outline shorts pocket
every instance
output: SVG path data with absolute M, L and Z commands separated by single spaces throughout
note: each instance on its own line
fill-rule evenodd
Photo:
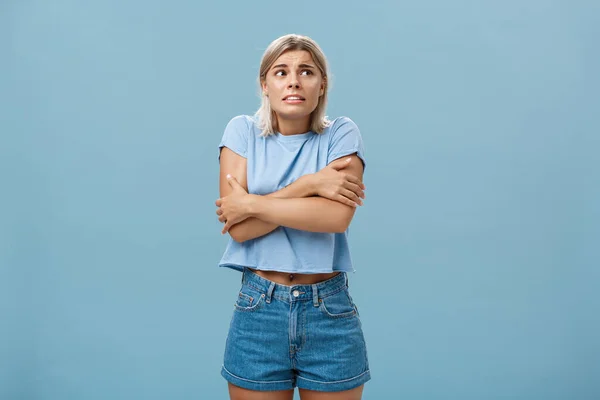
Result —
M 238 297 L 234 305 L 235 310 L 242 311 L 254 311 L 262 307 L 264 303 L 265 299 L 265 294 L 258 290 L 252 287 L 247 285 L 243 285 L 238 294 Z
M 319 308 L 328 316 L 332 318 L 347 318 L 355 316 L 357 312 L 357 309 L 349 295 L 347 289 L 343 289 L 329 296 L 319 299 Z

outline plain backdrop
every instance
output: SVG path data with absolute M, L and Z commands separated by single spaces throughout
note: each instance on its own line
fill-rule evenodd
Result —
M 366 149 L 366 201 L 351 224 L 350 237 L 356 273 L 350 275 L 350 289 L 361 312 L 373 378 L 366 386 L 363 399 L 587 400 L 600 399 L 600 260 L 599 71 L 600 7 L 598 1 L 534 0 L 223 2 L 135 0 L 72 1 L 2 0 L 0 8 L 0 396 L 1 400 L 227 399 L 226 383 L 219 374 L 227 331 L 240 281 L 240 273 L 216 267 L 227 240 L 214 213 L 218 190 L 217 144 L 230 117 L 254 113 L 259 103 L 256 77 L 262 52 L 272 40 L 286 33 L 308 34 L 323 47 L 333 70 L 328 116 L 349 116 L 360 126 Z

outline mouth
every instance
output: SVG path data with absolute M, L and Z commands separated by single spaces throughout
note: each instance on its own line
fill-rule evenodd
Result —
M 297 104 L 301 103 L 305 101 L 305 98 L 301 96 L 297 95 L 289 95 L 282 98 L 283 102 L 290 104 Z

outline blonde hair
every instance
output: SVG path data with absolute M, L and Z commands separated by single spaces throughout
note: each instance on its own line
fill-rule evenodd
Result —
M 261 95 L 261 105 L 255 114 L 258 125 L 262 132 L 260 136 L 266 136 L 273 135 L 278 128 L 275 112 L 271 109 L 269 99 L 262 91 L 262 85 L 266 78 L 267 72 L 278 58 L 285 52 L 291 50 L 304 50 L 309 52 L 322 75 L 324 87 L 323 93 L 319 98 L 317 106 L 311 114 L 310 125 L 310 130 L 320 134 L 329 126 L 330 122 L 325 115 L 327 102 L 328 80 L 328 67 L 327 60 L 323 52 L 317 43 L 309 37 L 295 34 L 289 34 L 280 37 L 272 42 L 264 52 L 260 65 L 258 81 Z

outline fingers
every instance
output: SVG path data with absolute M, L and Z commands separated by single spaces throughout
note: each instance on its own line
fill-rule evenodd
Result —
M 338 196 L 335 196 L 334 200 L 351 207 L 358 207 L 357 203 L 344 196 L 340 194 L 336 195 Z
M 365 195 L 363 191 L 360 186 L 354 183 L 348 182 L 347 181 L 344 185 L 344 187 L 352 191 L 353 192 L 359 197 L 363 199 L 365 199 Z
M 226 218 L 223 214 L 223 210 L 220 208 L 219 207 L 216 211 L 216 215 L 218 215 L 219 216 L 218 221 L 222 223 L 226 222 Z
M 239 189 L 239 188 L 243 189 L 243 188 L 236 179 L 236 178 L 229 174 L 228 173 L 227 178 L 228 182 L 230 186 L 234 189 Z
M 347 189 L 341 189 L 340 192 L 341 195 L 347 198 L 354 203 L 358 205 L 363 205 L 363 203 L 361 199 L 353 192 Z
M 223 234 L 227 233 L 231 226 L 230 222 L 226 222 L 226 223 L 223 228 L 221 233 Z
M 351 174 L 346 173 L 343 177 L 344 179 L 357 185 L 362 189 L 365 190 L 366 188 L 362 181 L 361 180 L 355 176 Z
M 223 214 L 223 210 L 220 208 L 216 210 L 216 214 L 219 216 L 218 221 L 222 223 L 226 222 L 226 218 Z
M 220 199 L 216 200 L 215 205 L 218 207 L 220 207 L 222 203 L 222 201 L 223 200 Z

